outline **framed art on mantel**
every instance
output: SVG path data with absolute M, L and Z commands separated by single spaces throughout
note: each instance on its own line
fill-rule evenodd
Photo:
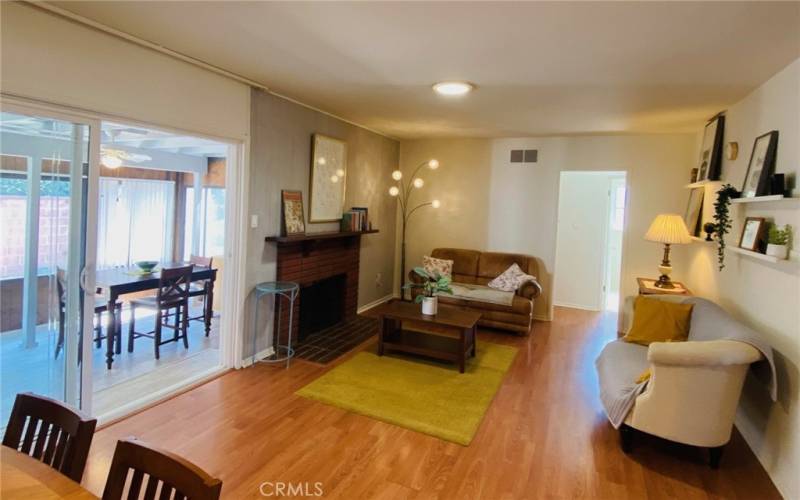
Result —
M 303 202 L 301 191 L 291 190 L 282 190 L 281 194 L 282 198 L 282 210 L 284 233 L 287 236 L 305 234 Z
M 725 118 L 723 115 L 718 115 L 708 122 L 704 129 L 703 140 L 698 167 L 698 173 L 696 181 L 712 181 L 720 179 Z
M 767 195 L 770 191 L 769 183 L 775 167 L 775 160 L 779 133 L 775 130 L 760 136 L 755 140 L 743 186 L 741 192 L 742 198 L 748 198 Z
M 346 142 L 319 134 L 313 134 L 312 160 L 310 176 L 310 210 L 309 223 L 333 222 L 341 220 L 343 213 L 345 198 L 345 185 L 347 166 L 347 151 Z

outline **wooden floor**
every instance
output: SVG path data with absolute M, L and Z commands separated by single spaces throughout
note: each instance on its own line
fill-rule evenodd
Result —
M 726 450 L 719 471 L 707 468 L 705 452 L 652 438 L 640 439 L 629 457 L 619 449 L 618 436 L 601 412 L 593 362 L 603 345 L 616 336 L 614 318 L 584 311 L 557 309 L 553 323 L 538 323 L 530 338 L 480 331 L 480 340 L 518 346 L 519 352 L 470 447 L 464 447 L 295 396 L 294 392 L 349 356 L 324 367 L 297 359 L 288 370 L 262 365 L 230 373 L 160 405 L 96 433 L 83 485 L 100 495 L 117 439 L 133 435 L 184 456 L 223 480 L 223 498 L 262 498 L 258 488 L 263 482 L 310 483 L 309 493 L 319 481 L 326 498 L 362 499 L 373 498 L 447 499 L 598 498 L 618 499 L 633 498 L 780 498 L 773 484 L 737 432 Z

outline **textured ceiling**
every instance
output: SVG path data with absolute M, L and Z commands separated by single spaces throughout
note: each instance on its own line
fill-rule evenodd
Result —
M 633 3 L 565 2 L 509 3 L 487 2 L 389 2 L 383 3 L 311 2 L 51 2 L 57 6 L 265 84 L 276 92 L 398 138 L 441 136 L 505 136 L 696 131 L 708 117 L 734 103 L 800 55 L 800 2 L 645 2 Z M 477 89 L 466 98 L 446 99 L 434 95 L 429 86 L 447 78 L 473 82 Z

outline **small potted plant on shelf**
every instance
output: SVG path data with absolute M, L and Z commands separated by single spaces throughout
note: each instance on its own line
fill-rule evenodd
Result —
M 791 235 L 791 226 L 787 224 L 781 229 L 777 224 L 771 224 L 768 231 L 768 246 L 767 244 L 766 254 L 784 260 L 788 258 L 788 254 Z
M 416 267 L 413 272 L 424 280 L 418 283 L 408 283 L 404 288 L 412 289 L 417 288 L 421 288 L 423 292 L 415 297 L 415 303 L 422 303 L 422 314 L 429 315 L 436 315 L 438 310 L 438 302 L 437 294 L 443 293 L 452 294 L 453 292 L 450 286 L 451 281 L 449 277 L 436 274 L 428 273 L 423 267 Z

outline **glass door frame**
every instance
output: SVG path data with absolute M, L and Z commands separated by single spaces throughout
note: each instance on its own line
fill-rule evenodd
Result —
M 83 169 L 71 163 L 70 174 L 70 228 L 77 227 L 75 231 L 70 230 L 70 248 L 77 248 L 84 244 L 84 267 L 77 273 L 67 273 L 67 289 L 72 290 L 81 290 L 83 298 L 82 344 L 78 346 L 78 337 L 68 329 L 80 319 L 73 316 L 80 306 L 72 301 L 79 300 L 79 296 L 67 294 L 64 360 L 65 364 L 64 393 L 66 403 L 78 407 L 87 414 L 92 415 L 92 347 L 93 329 L 97 240 L 97 206 L 99 175 L 100 141 L 100 120 L 80 114 L 74 114 L 49 106 L 18 102 L 3 95 L 0 105 L 2 111 L 23 115 L 54 119 L 88 127 L 89 137 L 87 188 L 85 192 L 80 188 L 83 181 Z M 75 259 L 74 253 L 69 253 L 70 269 L 76 269 L 80 261 Z M 80 229 L 83 206 L 86 206 L 85 235 Z M 78 366 L 78 347 L 82 350 Z M 26 252 L 34 251 L 26 247 Z M 70 368 L 79 366 L 78 370 Z

